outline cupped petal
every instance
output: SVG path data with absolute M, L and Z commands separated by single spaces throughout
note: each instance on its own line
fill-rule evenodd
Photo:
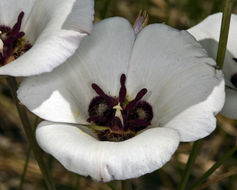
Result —
M 170 127 L 178 130 L 181 136 L 181 141 L 192 141 L 207 136 L 215 128 L 216 124 L 215 114 L 219 112 L 223 106 L 224 102 L 224 82 L 221 70 L 215 69 L 215 62 L 212 58 L 208 57 L 206 51 L 194 39 L 187 31 L 179 31 L 162 24 L 154 24 L 147 27 L 139 34 L 135 43 L 129 67 L 127 84 L 129 93 L 133 96 L 140 89 L 144 87 L 148 89 L 148 94 L 144 97 L 153 107 L 154 117 L 152 122 L 153 126 L 161 126 Z
M 0 68 L 0 75 L 25 76 L 37 75 L 45 72 L 49 72 L 67 60 L 75 51 L 79 45 L 81 39 L 91 32 L 94 11 L 93 8 L 93 0 L 52 0 L 51 1 L 45 0 L 36 1 L 36 2 L 26 23 L 23 28 L 23 30 L 26 34 L 26 39 L 30 41 L 33 45 L 32 48 L 23 55 L 14 61 Z
M 222 15 L 222 13 L 218 13 L 212 15 L 208 17 L 203 21 L 197 25 L 193 27 L 188 30 L 203 46 L 207 51 L 209 55 L 215 59 L 217 54 L 219 38 L 221 25 Z M 232 13 L 231 18 L 230 27 L 226 53 L 223 70 L 227 84 L 233 88 L 236 88 L 229 82 L 231 78 L 231 76 L 235 73 L 237 73 L 237 63 L 232 59 L 237 57 L 237 40 L 236 36 L 237 32 L 237 15 L 233 14 Z
M 226 88 L 226 99 L 225 104 L 221 112 L 222 115 L 223 113 L 223 115 L 232 119 L 237 119 L 237 91 L 232 89 Z
M 144 174 L 149 173 L 163 166 L 169 160 L 179 144 L 179 134 L 175 130 L 167 128 L 155 128 L 147 130 L 140 134 L 126 141 L 118 142 L 99 141 L 86 133 L 77 126 L 73 125 L 47 122 L 42 122 L 38 127 L 36 131 L 36 138 L 41 148 L 55 157 L 64 167 L 73 172 L 86 176 L 90 176 L 96 180 L 105 182 L 113 180 L 121 180 L 138 177 Z
M 32 8 L 36 0 L 1 0 L 0 3 L 0 25 L 5 25 L 11 27 L 16 23 L 18 16 L 22 10 L 25 14 L 23 20 L 23 26 L 26 21 L 27 21 L 32 10 Z
M 59 122 L 78 123 L 85 121 L 88 117 L 87 111 L 89 104 L 93 97 L 97 95 L 91 87 L 92 82 L 98 84 L 106 93 L 114 96 L 118 94 L 120 86 L 119 79 L 122 73 L 126 73 L 134 39 L 134 32 L 127 20 L 120 18 L 110 18 L 96 24 L 91 35 L 85 38 L 82 42 L 77 52 L 65 63 L 50 73 L 46 73 L 39 76 L 31 77 L 23 81 L 18 91 L 18 96 L 21 102 L 27 106 L 29 110 L 36 114 L 40 117 L 47 120 Z

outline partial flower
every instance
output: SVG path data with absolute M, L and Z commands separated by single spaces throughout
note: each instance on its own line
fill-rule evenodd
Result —
M 140 33 L 136 34 L 128 21 L 122 18 L 116 17 L 101 21 L 95 25 L 92 34 L 84 39 L 75 54 L 64 64 L 49 73 L 25 79 L 18 90 L 18 96 L 21 102 L 27 106 L 33 113 L 46 120 L 37 127 L 36 134 L 37 140 L 42 149 L 51 154 L 57 159 L 69 170 L 85 176 L 89 175 L 95 179 L 101 181 L 120 180 L 137 177 L 155 170 L 163 166 L 171 157 L 177 148 L 180 141 L 193 141 L 209 135 L 216 128 L 216 120 L 215 116 L 221 109 L 224 103 L 224 80 L 221 73 L 215 70 L 215 61 L 207 56 L 206 52 L 194 39 L 188 32 L 174 29 L 163 24 L 153 24 L 144 28 Z
M 237 119 L 237 37 L 236 39 L 237 31 L 237 15 L 233 14 L 231 16 L 229 35 L 227 46 L 226 56 L 225 57 L 223 70 L 225 78 L 226 88 L 226 100 L 225 104 L 221 113 L 226 116 L 233 119 Z M 193 27 L 188 30 L 202 45 L 207 51 L 208 55 L 216 59 L 218 47 L 222 17 L 222 13 L 218 13 L 208 17 L 203 21 L 197 25 Z
M 51 71 L 56 67 L 66 61 L 75 51 L 79 45 L 81 39 L 91 32 L 94 10 L 93 8 L 94 4 L 94 0 L 1 0 L 0 3 L 0 75 L 23 76 L 29 76 Z

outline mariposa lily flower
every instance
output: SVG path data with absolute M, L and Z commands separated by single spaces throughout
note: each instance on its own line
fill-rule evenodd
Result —
M 39 74 L 45 72 L 49 72 L 62 63 L 75 52 L 81 39 L 89 33 L 91 32 L 94 11 L 93 8 L 94 4 L 93 0 L 1 0 L 0 3 L 0 75 L 23 76 L 27 76 Z
M 226 56 L 225 57 L 223 70 L 225 78 L 226 88 L 226 100 L 225 104 L 221 113 L 226 116 L 233 119 L 237 119 L 237 37 L 236 39 L 237 31 L 237 15 L 233 14 L 232 13 L 229 32 L 229 36 L 227 46 Z M 188 30 L 203 46 L 207 51 L 209 55 L 215 59 L 217 54 L 218 46 L 222 17 L 222 13 L 218 13 L 208 17 L 203 21 L 199 24 L 193 27 Z
M 137 177 L 155 170 L 161 167 L 169 160 L 176 149 L 180 141 L 193 141 L 209 135 L 216 127 L 215 115 L 220 111 L 224 103 L 224 81 L 221 71 L 215 70 L 215 61 L 207 56 L 206 51 L 194 39 L 188 32 L 174 29 L 163 24 L 153 24 L 144 28 L 140 33 L 136 34 L 128 21 L 122 18 L 116 17 L 103 20 L 95 25 L 92 34 L 84 39 L 76 53 L 64 64 L 57 68 L 53 72 L 27 78 L 23 81 L 18 91 L 18 96 L 21 102 L 27 106 L 33 113 L 46 120 L 39 124 L 36 131 L 36 138 L 43 150 L 51 154 L 57 159 L 69 170 L 85 176 L 89 175 L 95 179 L 101 181 L 120 180 Z

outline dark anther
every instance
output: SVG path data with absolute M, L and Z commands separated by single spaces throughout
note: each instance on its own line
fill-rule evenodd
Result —
M 126 90 L 125 84 L 126 78 L 125 74 L 122 74 L 121 78 L 120 79 L 121 86 L 119 94 L 119 101 L 122 105 L 123 104 L 126 96 L 127 91 Z
M 129 103 L 128 104 L 125 108 L 126 111 L 128 111 L 134 108 L 135 105 L 136 107 L 136 105 L 143 97 L 147 92 L 147 90 L 148 89 L 144 88 L 138 92 L 134 100 L 133 100 Z
M 237 58 L 233 58 L 233 59 L 237 64 Z
M 237 89 L 237 73 L 235 74 L 231 77 L 231 82 Z
M 92 87 L 98 95 L 103 97 L 107 95 L 104 93 L 104 92 L 97 84 L 94 83 L 93 82 Z

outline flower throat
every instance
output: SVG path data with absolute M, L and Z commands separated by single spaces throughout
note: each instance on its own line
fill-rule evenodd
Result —
M 101 141 L 123 141 L 128 139 L 136 135 L 136 133 L 144 129 L 151 124 L 151 121 L 153 117 L 153 111 L 151 105 L 145 101 L 141 100 L 147 92 L 146 88 L 141 89 L 136 96 L 132 101 L 128 101 L 126 96 L 127 92 L 125 84 L 126 78 L 125 74 L 122 74 L 120 80 L 121 87 L 119 93 L 119 97 L 112 97 L 104 93 L 104 92 L 99 86 L 94 83 L 93 82 L 92 87 L 99 96 L 94 97 L 90 103 L 88 109 L 89 115 L 88 122 L 93 124 L 90 126 L 96 125 L 96 127 L 93 127 L 93 130 Z
M 12 61 L 13 61 L 19 57 L 27 51 L 32 47 L 30 43 L 24 38 L 25 33 L 21 31 L 20 31 L 22 23 L 22 20 L 24 16 L 24 12 L 21 12 L 18 17 L 16 24 L 11 28 L 7 26 L 3 25 L 0 25 L 0 66 L 3 66 L 7 64 Z

